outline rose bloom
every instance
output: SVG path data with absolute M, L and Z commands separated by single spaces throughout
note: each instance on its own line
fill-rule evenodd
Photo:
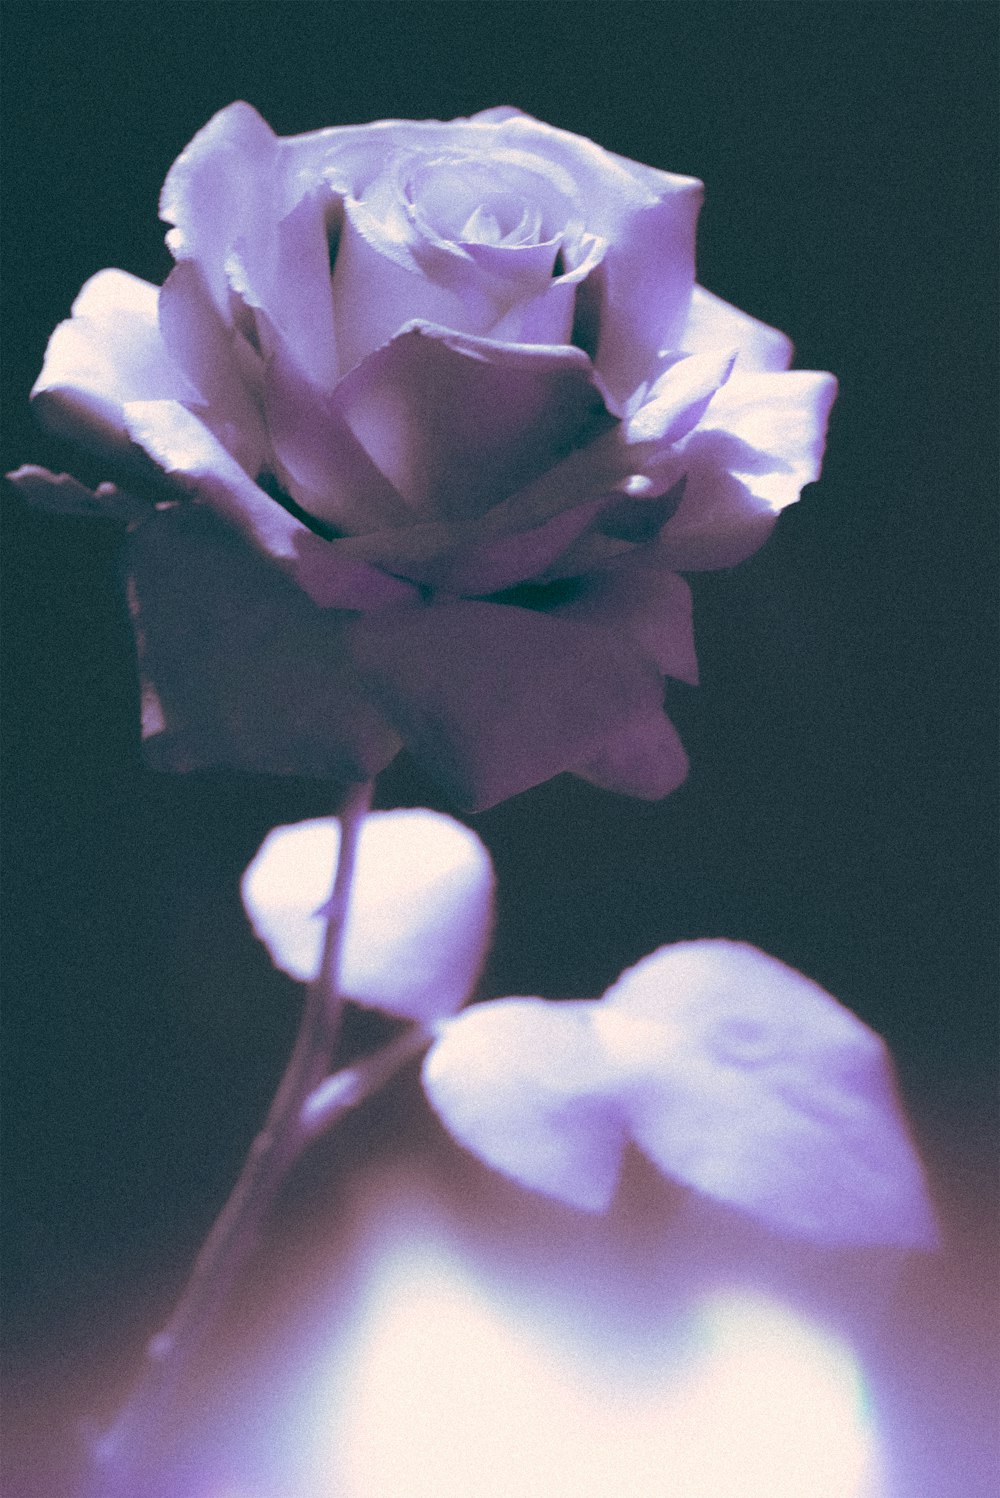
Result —
M 31 468 L 17 476 L 29 499 L 128 514 L 130 597 L 143 681 L 143 739 L 152 765 L 177 771 L 216 765 L 367 779 L 405 746 L 464 808 L 483 808 L 566 770 L 613 790 L 655 799 L 684 779 L 686 756 L 663 710 L 664 678 L 696 681 L 689 588 L 679 573 L 738 563 L 764 541 L 778 513 L 817 475 L 835 382 L 829 374 L 789 371 L 790 341 L 694 284 L 694 247 L 701 183 L 632 162 L 506 107 L 448 123 L 387 121 L 279 139 L 248 104 L 236 103 L 215 115 L 170 168 L 160 204 L 176 266 L 160 289 L 117 269 L 95 274 L 52 337 L 33 396 L 48 426 L 98 449 L 120 487 L 89 491 Z

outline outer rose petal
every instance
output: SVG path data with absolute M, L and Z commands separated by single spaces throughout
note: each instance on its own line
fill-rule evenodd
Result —
M 130 600 L 143 684 L 143 733 L 146 755 L 154 768 L 184 771 L 222 766 L 279 774 L 328 776 L 341 783 L 371 779 L 396 755 L 400 740 L 358 683 L 344 651 L 344 614 L 317 609 L 299 588 L 249 547 L 207 509 L 184 504 L 157 514 L 129 535 Z
M 479 811 L 597 756 L 623 725 L 661 707 L 661 676 L 612 633 L 516 607 L 464 600 L 420 609 L 389 610 L 357 619 L 347 627 L 348 649 L 358 670 L 410 749 L 448 790 L 457 805 Z
M 574 599 L 549 611 L 559 617 L 575 619 L 624 632 L 664 674 L 694 685 L 698 682 L 698 672 L 693 633 L 691 589 L 683 579 L 656 564 L 656 547 L 643 547 L 624 558 L 581 578 Z
M 574 575 L 633 548 L 630 542 L 581 533 L 621 496 L 640 491 L 661 496 L 682 469 L 674 455 L 677 438 L 696 424 L 732 362 L 728 356 L 681 358 L 657 383 L 651 399 L 627 421 L 614 423 L 475 520 L 427 521 L 374 532 L 333 543 L 346 553 L 429 585 L 468 594 L 497 590 L 534 575 L 522 569 L 533 558 L 548 575 Z M 549 395 L 558 394 L 559 363 L 546 373 L 547 356 L 563 351 L 494 347 L 490 342 L 449 336 L 441 345 L 453 353 L 452 343 L 483 353 L 483 380 L 509 381 L 530 395 L 534 379 L 550 379 Z M 503 449 L 503 414 L 500 406 L 481 422 L 488 440 Z M 365 362 L 343 385 L 365 376 L 362 392 L 378 406 L 380 388 Z M 479 461 L 473 451 L 455 457 L 455 475 L 474 471 Z M 391 409 L 385 415 L 385 442 L 392 442 Z M 413 434 L 413 452 L 418 453 L 423 438 L 418 427 Z M 440 330 L 424 329 L 430 342 Z M 530 355 L 525 373 L 518 361 Z M 486 361 L 497 358 L 495 370 Z
M 94 492 L 66 473 L 56 475 L 36 465 L 25 465 L 5 476 L 31 506 L 50 513 L 93 518 L 105 518 L 128 523 L 148 516 L 153 507 L 152 503 L 138 498 L 110 483 L 101 484 Z
M 424 809 L 370 813 L 362 824 L 339 972 L 341 990 L 355 1002 L 401 1017 L 426 1022 L 455 1012 L 469 999 L 483 965 L 492 930 L 494 878 L 489 853 L 473 831 L 450 818 Z M 340 824 L 334 819 L 322 819 L 272 830 L 245 872 L 241 887 L 244 906 L 258 937 L 265 943 L 276 966 L 301 981 L 311 981 L 319 973 L 326 930 L 326 912 L 339 848 Z
M 783 333 L 743 312 L 699 285 L 695 285 L 686 321 L 678 340 L 680 347 L 693 353 L 711 353 L 729 348 L 738 351 L 736 370 L 784 371 L 789 367 L 794 351 L 791 340 Z
M 673 792 L 686 778 L 689 766 L 687 756 L 673 726 L 661 711 L 650 711 L 623 725 L 608 741 L 598 756 L 574 768 L 579 777 L 610 791 L 649 800 L 661 799 Z
M 832 1244 L 898 1243 L 906 1246 L 933 1247 L 937 1235 L 920 1168 L 896 1099 L 889 1058 L 883 1041 L 815 983 L 751 946 L 723 941 L 697 941 L 663 948 L 626 972 L 591 1011 L 593 1025 L 618 1075 L 633 1137 L 644 1152 L 668 1174 L 709 1195 L 755 1214 L 773 1227 Z
M 256 324 L 265 355 L 271 357 L 279 343 L 286 358 L 293 356 L 303 375 L 325 392 L 332 392 L 339 371 L 330 274 L 329 226 L 342 211 L 339 199 L 324 183 L 307 190 L 278 222 L 251 226 L 227 260 L 228 281 L 245 304 L 257 312 Z
M 441 1027 L 439 1039 L 425 1059 L 422 1076 L 425 1092 L 448 1131 L 466 1148 L 493 1167 L 528 1187 L 589 1211 L 605 1211 L 613 1196 L 625 1142 L 622 1116 L 609 1083 L 611 1076 L 586 1024 L 587 1004 L 551 1004 L 535 999 L 505 999 L 477 1005 Z
M 264 401 L 276 470 L 288 493 L 308 514 L 349 535 L 403 528 L 413 516 L 409 507 L 355 436 L 332 398 L 305 377 L 282 340 L 277 338 L 265 370 Z
M 159 289 L 121 270 L 100 271 L 86 283 L 73 304 L 71 319 L 59 324 L 49 340 L 42 371 L 31 393 L 37 412 L 47 426 L 63 435 L 117 455 L 127 454 L 131 445 L 122 408 L 128 401 L 169 399 L 198 401 L 200 392 L 172 362 L 162 340 L 157 319 Z
M 619 410 L 623 409 L 636 388 L 653 373 L 660 350 L 679 346 L 694 281 L 695 228 L 703 196 L 702 183 L 681 179 L 684 185 L 633 215 L 620 229 L 595 273 L 598 288 L 600 336 L 594 358 L 598 370 Z
M 838 387 L 833 375 L 795 370 L 791 372 L 734 373 L 715 396 L 699 426 L 678 446 L 677 456 L 687 477 L 683 500 L 661 534 L 662 556 L 667 565 L 682 571 L 726 567 L 742 560 L 764 543 L 781 509 L 796 501 L 803 486 L 819 477 L 827 420 Z

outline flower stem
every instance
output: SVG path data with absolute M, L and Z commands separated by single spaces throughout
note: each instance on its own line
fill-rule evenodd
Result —
M 322 1081 L 304 1101 L 300 1119 L 306 1138 L 310 1142 L 335 1124 L 342 1116 L 381 1089 L 406 1063 L 426 1049 L 435 1037 L 433 1031 L 419 1024 L 410 1027 L 384 1046 Z
M 329 1073 L 343 1006 L 338 974 L 359 833 L 371 802 L 372 785 L 367 783 L 356 791 L 340 814 L 341 837 L 320 971 L 307 992 L 294 1049 L 264 1124 L 253 1143 L 235 1187 L 205 1241 L 177 1305 L 166 1325 L 147 1345 L 145 1363 L 133 1393 L 113 1425 L 92 1446 L 90 1479 L 84 1490 L 85 1498 L 163 1498 L 156 1474 L 166 1420 L 178 1388 L 218 1317 L 231 1285 L 256 1244 L 263 1219 L 295 1160 L 318 1131 L 306 1121 L 305 1103 Z

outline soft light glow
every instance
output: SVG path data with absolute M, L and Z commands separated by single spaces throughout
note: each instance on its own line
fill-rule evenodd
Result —
M 352 1349 L 331 1380 L 331 1415 L 318 1456 L 316 1493 L 325 1498 L 570 1498 L 832 1498 L 882 1498 L 861 1373 L 850 1349 L 784 1306 L 735 1289 L 700 1298 L 690 1307 L 695 1336 L 656 1373 L 634 1371 L 611 1347 L 605 1363 L 559 1342 L 512 1290 L 505 1302 L 487 1293 L 448 1247 L 420 1233 L 382 1256 L 370 1283 L 367 1310 L 356 1328 Z

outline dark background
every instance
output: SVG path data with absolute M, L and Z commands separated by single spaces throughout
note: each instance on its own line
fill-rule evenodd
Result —
M 994 539 L 995 487 L 995 9 L 975 4 L 293 3 L 7 3 L 4 16 L 4 470 L 28 460 L 102 477 L 35 428 L 26 403 L 49 334 L 89 274 L 115 264 L 158 283 L 169 269 L 155 202 L 168 165 L 215 109 L 244 96 L 283 134 L 389 116 L 447 118 L 506 101 L 628 156 L 706 180 L 698 277 L 714 291 L 794 336 L 799 366 L 834 370 L 841 382 L 823 479 L 783 518 L 768 548 L 736 571 L 694 579 L 702 686 L 673 692 L 672 711 L 693 760 L 688 784 L 661 805 L 636 804 L 561 778 L 474 820 L 498 863 L 502 908 L 488 991 L 595 997 L 622 968 L 664 941 L 713 934 L 747 939 L 812 975 L 888 1038 L 946 1227 L 949 1254 L 935 1271 L 948 1308 L 927 1353 L 978 1368 L 983 1349 L 957 1328 L 982 1320 L 995 1172 Z M 4 515 L 5 775 L 5 1316 L 15 1404 L 83 1378 L 112 1335 L 141 1337 L 150 1304 L 166 1305 L 234 1174 L 282 1066 L 296 1017 L 293 987 L 271 972 L 238 910 L 237 878 L 270 825 L 329 811 L 329 789 L 314 783 L 145 776 L 139 765 L 131 657 L 115 587 L 117 536 L 107 525 L 31 515 L 8 493 Z M 434 791 L 401 761 L 380 782 L 379 804 L 437 804 Z

